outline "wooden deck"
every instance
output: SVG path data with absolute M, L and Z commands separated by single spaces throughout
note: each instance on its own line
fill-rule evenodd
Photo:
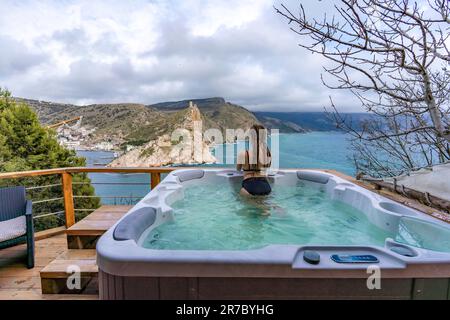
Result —
M 25 265 L 26 251 L 26 244 L 0 250 L 0 300 L 10 300 L 14 299 L 27 300 L 39 300 L 44 299 L 48 300 L 75 299 L 79 300 L 98 299 L 98 290 L 96 256 L 94 249 L 84 249 L 82 244 L 80 249 L 70 249 L 68 239 L 78 239 L 79 243 L 84 244 L 86 238 L 90 239 L 89 243 L 95 246 L 96 240 L 130 209 L 130 206 L 103 206 L 67 230 L 65 233 L 36 241 L 35 262 L 35 268 L 27 269 Z M 66 271 L 69 265 L 76 265 L 80 267 L 83 289 L 79 294 L 67 294 L 64 289 L 65 282 L 68 275 Z M 60 294 L 42 294 L 42 292 L 60 292 Z
M 24 263 L 26 255 L 26 246 L 25 244 L 6 249 L 0 250 L 0 300 L 10 300 L 15 299 L 26 300 L 57 299 L 55 300 L 68 299 L 98 299 L 98 295 L 94 294 L 69 295 L 49 294 L 41 294 L 41 284 L 40 271 L 60 255 L 67 251 L 67 241 L 65 235 L 60 235 L 45 239 L 36 242 L 36 247 L 35 260 L 36 258 L 35 268 L 31 269 L 27 269 Z
M 67 235 L 71 235 L 75 236 L 80 235 L 101 235 L 116 223 L 124 214 L 126 212 L 132 208 L 132 206 L 128 206 L 118 205 L 115 206 L 111 205 L 104 205 L 90 214 L 82 220 L 77 223 L 71 227 L 66 231 Z
M 115 224 L 126 212 L 132 208 L 132 206 L 127 206 L 119 205 L 115 206 L 111 205 L 105 205 L 96 210 L 82 220 L 77 223 L 66 230 L 68 244 L 68 248 L 73 249 L 95 249 L 96 242 L 100 236 Z

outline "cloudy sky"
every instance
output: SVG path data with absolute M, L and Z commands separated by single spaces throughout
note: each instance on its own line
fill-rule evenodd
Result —
M 0 21 L 0 86 L 9 88 L 15 96 L 76 104 L 125 102 L 152 103 L 164 101 L 219 96 L 253 110 L 318 111 L 328 104 L 329 91 L 321 85 L 320 76 L 323 61 L 320 56 L 312 55 L 297 45 L 299 40 L 273 8 L 281 1 L 267 0 L 165 0 L 128 0 L 78 0 L 39 1 L 23 0 L 2 0 L 2 17 Z M 351 111 L 359 110 L 344 92 L 332 92 L 333 97 L 342 110 Z M 303 1 L 311 14 L 320 14 L 330 3 L 307 0 Z M 297 0 L 285 0 L 285 4 L 294 9 L 298 6 Z

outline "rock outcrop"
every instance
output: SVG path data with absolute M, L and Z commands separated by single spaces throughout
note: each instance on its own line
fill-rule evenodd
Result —
M 217 161 L 210 152 L 209 145 L 201 140 L 195 140 L 194 135 L 195 129 L 200 130 L 203 122 L 203 118 L 201 113 L 197 106 L 191 102 L 187 109 L 180 111 L 179 123 L 174 127 L 174 131 L 171 133 L 164 134 L 155 139 L 124 154 L 108 165 L 112 167 L 144 167 L 161 166 L 177 164 L 196 164 L 213 163 Z M 174 140 L 180 137 L 181 135 L 182 139 Z M 202 134 L 200 131 L 196 134 Z

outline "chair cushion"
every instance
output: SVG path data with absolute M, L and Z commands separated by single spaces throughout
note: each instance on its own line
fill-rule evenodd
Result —
M 12 239 L 22 236 L 26 234 L 26 220 L 25 216 L 19 216 L 19 217 L 1 222 L 0 223 L 0 242 L 1 242 Z

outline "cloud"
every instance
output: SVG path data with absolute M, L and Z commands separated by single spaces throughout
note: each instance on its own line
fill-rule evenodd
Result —
M 32 50 L 22 43 L 15 40 L 7 36 L 0 36 L 0 41 L 2 49 L 3 48 L 0 52 L 0 79 L 6 79 L 19 73 L 26 73 L 30 69 L 42 63 L 46 60 L 46 56 L 42 54 L 33 52 Z
M 274 10 L 272 1 L 264 0 L 239 1 L 235 0 L 200 1 L 192 0 L 151 1 L 137 0 L 131 3 L 117 0 L 109 1 L 20 1 L 6 0 L 2 7 L 9 13 L 0 22 L 0 43 L 3 49 L 0 53 L 0 86 L 7 86 L 15 96 L 72 103 L 138 102 L 147 104 L 170 100 L 219 96 L 254 110 L 320 110 L 328 104 L 329 91 L 321 85 L 320 75 L 324 61 L 320 56 L 312 55 L 297 46 L 298 39 Z M 347 109 L 356 109 L 346 94 L 333 94 L 346 102 Z M 321 9 L 311 5 L 316 14 Z M 292 0 L 291 5 L 298 3 Z

